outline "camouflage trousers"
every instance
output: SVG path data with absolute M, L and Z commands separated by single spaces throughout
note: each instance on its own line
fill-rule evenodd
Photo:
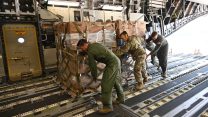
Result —
M 141 57 L 135 60 L 134 70 L 134 73 L 135 79 L 138 83 L 143 84 L 143 79 L 148 79 L 148 77 L 146 69 L 145 57 Z

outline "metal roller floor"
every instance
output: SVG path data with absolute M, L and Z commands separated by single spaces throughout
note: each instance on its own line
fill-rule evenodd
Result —
M 187 100 L 201 91 L 205 89 L 207 90 L 205 91 L 208 91 L 208 89 L 205 88 L 207 88 L 208 80 L 207 80 L 201 84 L 198 86 L 197 86 L 188 92 L 183 94 L 180 96 L 176 98 L 170 102 L 149 113 L 150 116 L 156 116 L 154 115 L 164 116 L 166 113 L 171 111 L 176 107 L 180 105 Z M 195 107 L 197 104 L 206 99 L 200 98 L 195 100 L 192 102 L 196 102 L 194 103 L 188 108 L 182 108 L 181 106 L 180 111 L 180 112 L 173 117 L 179 117 L 185 115 L 187 112 L 188 111 Z M 170 116 L 171 115 L 166 115 L 166 117 Z M 205 102 L 205 104 L 208 104 L 208 102 Z M 206 107 L 206 106 L 207 105 L 203 106 Z M 206 100 L 208 99 L 207 97 Z
M 114 111 L 108 114 L 102 114 L 104 115 L 97 113 L 99 112 L 95 112 L 90 115 L 85 116 L 88 117 L 136 117 L 137 115 L 131 111 L 126 108 L 125 106 L 121 105 L 116 105 L 118 106 L 114 106 Z
M 207 110 L 208 102 L 208 60 L 206 56 L 188 55 L 179 54 L 174 56 L 169 56 L 168 64 L 169 77 L 165 80 L 161 78 L 160 74 L 156 67 L 148 63 L 148 70 L 151 76 L 151 78 L 145 86 L 145 88 L 139 91 L 135 91 L 132 86 L 136 83 L 133 81 L 132 85 L 128 85 L 124 87 L 125 93 L 127 99 L 124 105 L 114 105 L 114 112 L 105 115 L 101 115 L 96 112 L 102 105 L 100 101 L 95 97 L 99 97 L 99 93 L 93 94 L 88 94 L 84 96 L 77 99 L 72 99 L 70 95 L 63 90 L 54 80 L 56 76 L 53 75 L 42 78 L 20 82 L 12 85 L 0 85 L 0 115 L 3 117 L 17 116 L 15 117 L 24 116 L 36 116 L 40 117 L 45 116 L 58 117 L 56 116 L 77 117 L 83 117 L 81 116 L 94 117 L 100 116 L 109 117 L 132 117 L 145 116 L 143 117 L 152 116 L 163 116 L 168 117 L 171 115 L 178 117 L 182 116 L 187 117 L 194 116 L 192 117 L 203 115 L 201 114 Z
M 206 71 L 208 71 L 208 66 L 203 68 L 202 68 L 198 70 L 194 71 L 189 74 L 182 76 L 181 77 L 176 79 L 177 80 L 170 81 L 170 82 L 159 87 L 149 91 L 140 95 L 134 97 L 126 101 L 125 104 L 126 105 L 130 107 L 131 107 L 137 103 L 141 102 L 149 98 L 150 97 L 151 97 L 160 93 L 175 86 L 177 84 L 179 84 L 186 81 L 187 80 L 193 77 L 197 76 L 198 73 L 202 73 Z
M 154 117 L 163 116 L 170 117 L 170 113 L 169 115 L 165 115 L 183 102 L 187 100 L 201 91 L 204 90 L 208 92 L 207 86 L 208 82 L 208 76 L 206 76 L 202 77 L 202 76 L 207 74 L 208 72 L 208 67 L 207 62 L 206 64 L 202 66 L 179 75 L 175 77 L 170 78 L 168 82 L 164 81 L 163 85 L 160 86 L 146 91 L 141 91 L 138 96 L 135 92 L 133 96 L 129 96 L 130 98 L 126 100 L 125 104 L 124 104 L 126 108 L 127 108 L 132 111 L 130 112 L 135 114 L 134 117 L 138 116 L 151 117 L 156 116 Z M 201 112 L 205 110 L 207 107 L 206 103 L 208 103 L 204 101 L 205 105 L 201 108 L 195 109 L 195 112 L 193 117 L 198 116 L 199 116 Z M 194 60 L 186 62 L 182 61 L 181 64 L 176 63 L 176 64 L 173 63 L 169 69 L 174 68 L 178 66 L 187 64 L 193 62 Z M 179 111 L 175 116 L 175 117 L 179 117 L 184 115 L 188 117 L 187 112 L 188 109 L 186 109 Z M 198 101 L 191 101 L 195 104 L 193 104 L 188 108 L 190 109 L 199 104 L 202 100 L 202 99 Z M 114 112 L 114 114 L 112 113 L 108 115 L 101 115 L 106 117 L 111 116 L 115 116 L 119 114 L 119 112 Z M 97 113 L 93 113 L 88 115 L 88 117 L 93 117 L 99 115 Z M 187 87 L 191 87 L 190 83 L 194 85 L 195 82 L 196 87 L 192 86 L 193 87 L 188 89 Z M 184 88 L 182 87 L 187 88 L 187 92 L 180 89 Z M 205 58 L 206 57 L 193 57 L 197 59 Z M 170 102 L 169 103 L 166 99 L 165 101 L 166 97 L 170 98 Z M 179 96 L 171 96 L 173 95 L 170 95 L 175 93 Z M 201 84 L 197 85 L 197 82 L 202 82 Z M 177 92 L 182 92 L 181 94 Z M 191 81 L 196 81 L 194 82 Z

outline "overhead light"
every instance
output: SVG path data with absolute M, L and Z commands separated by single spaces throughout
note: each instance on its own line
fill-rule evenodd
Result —
M 79 2 L 67 1 L 50 1 L 52 0 L 48 1 L 48 4 L 52 5 L 56 5 L 67 6 L 77 7 L 81 4 Z
M 25 39 L 21 37 L 19 39 L 18 37 L 18 41 L 17 39 L 18 43 L 22 43 L 21 44 L 25 42 Z
M 107 5 L 103 5 L 102 9 L 105 10 L 114 10 L 119 11 L 123 10 L 123 6 L 117 6 Z

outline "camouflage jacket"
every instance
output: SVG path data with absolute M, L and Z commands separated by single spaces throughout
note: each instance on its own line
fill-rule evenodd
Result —
M 134 36 L 129 37 L 128 41 L 127 42 L 124 46 L 119 49 L 115 51 L 115 54 L 118 56 L 120 56 L 126 53 L 130 53 L 132 56 L 134 60 L 141 57 L 144 57 L 146 54 L 145 50 L 143 46 L 144 41 L 143 39 L 133 35 Z

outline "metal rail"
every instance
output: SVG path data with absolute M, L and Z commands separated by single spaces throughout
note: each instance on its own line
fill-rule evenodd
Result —
M 34 79 L 35 80 L 23 81 L 20 83 L 13 84 L 9 85 L 4 86 L 6 85 L 4 85 L 0 87 L 0 94 L 5 92 L 14 90 L 24 88 L 28 88 L 28 87 L 44 83 L 48 81 L 53 80 L 51 79 L 55 76 L 47 76 L 49 77 Z
M 170 77 L 164 80 L 159 80 L 162 78 L 157 74 L 153 74 L 153 78 L 150 82 L 146 84 L 145 88 L 139 91 L 135 91 L 130 87 L 125 87 L 125 92 L 127 99 L 127 104 L 129 99 L 130 101 L 136 97 L 143 97 L 143 100 L 134 102 L 135 107 L 133 105 L 129 107 L 128 105 L 122 107 L 128 116 L 132 111 L 132 116 L 135 115 L 135 110 L 137 111 L 136 116 L 140 111 L 140 109 L 144 111 L 149 110 L 147 109 L 152 108 L 159 109 L 155 107 L 156 103 L 161 103 L 161 101 L 169 97 L 173 94 L 177 94 L 174 92 L 181 92 L 181 94 L 188 92 L 196 86 L 194 85 L 198 86 L 208 80 L 205 77 L 198 77 L 197 73 L 200 73 L 201 69 L 206 71 L 205 67 L 208 65 L 208 60 L 204 57 L 200 57 L 194 56 L 196 57 L 189 57 L 190 61 L 186 62 L 180 60 L 181 62 L 173 61 L 173 67 L 171 64 L 169 71 L 171 71 Z M 10 100 L 10 103 L 4 104 L 0 107 L 0 115 L 21 116 L 64 116 L 62 115 L 69 116 L 73 116 L 77 117 L 86 116 L 90 116 L 96 112 L 98 107 L 102 106 L 101 101 L 96 101 L 93 95 L 97 96 L 97 94 L 91 94 L 85 95 L 85 98 L 81 98 L 77 100 L 70 98 L 70 96 L 65 96 L 68 94 L 63 94 L 63 90 L 59 89 L 58 90 L 47 93 L 47 87 L 46 90 L 39 94 L 35 96 L 33 91 L 32 96 L 28 94 L 18 99 L 14 99 L 13 101 L 8 98 L 7 100 Z M 170 88 L 164 90 L 162 87 L 170 85 Z M 160 90 L 160 92 L 156 94 L 152 93 L 157 90 Z M 170 101 L 164 101 L 161 106 L 166 104 Z M 19 110 L 19 108 L 23 108 L 25 107 L 28 109 L 23 110 Z M 123 109 L 114 108 L 119 112 Z M 144 95 L 149 94 L 150 91 L 151 95 L 144 97 Z M 45 86 L 53 86 L 50 83 Z M 148 114 L 154 111 L 154 110 L 144 114 Z M 173 82 L 177 82 L 176 81 L 180 83 L 174 84 Z M 194 76 L 190 76 L 190 74 L 195 74 Z M 3 92 L 9 94 L 10 90 L 7 92 Z M 13 113 L 8 113 L 13 110 Z M 186 85 L 191 83 L 193 85 Z M 202 74 L 201 74 L 201 76 L 206 76 Z M 189 76 L 189 78 L 183 78 Z M 39 84 L 37 81 L 35 84 Z M 35 88 L 34 86 L 29 88 Z M 176 97 L 171 100 L 173 100 L 178 97 Z M 188 70 L 183 70 L 189 68 Z M 12 93 L 15 89 L 11 91 Z M 188 67 L 192 66 L 193 68 Z M 169 84 L 172 82 L 172 85 Z M 125 107 L 128 106 L 128 109 Z M 54 101 L 47 101 L 52 100 Z M 180 95 L 177 96 L 180 97 Z M 157 72 L 159 71 L 154 71 Z M 31 89 L 34 90 L 36 89 Z
M 189 83 L 181 87 L 180 88 L 176 86 L 175 89 L 170 89 L 174 91 L 172 91 L 169 93 L 168 91 L 162 92 L 164 93 L 159 94 L 162 98 L 156 101 L 149 99 L 151 100 L 147 100 L 145 101 L 150 101 L 145 105 L 143 105 L 147 107 L 139 108 L 134 112 L 139 113 L 140 116 L 145 116 L 143 115 L 147 114 L 160 107 L 171 101 L 185 93 L 191 90 L 197 86 L 201 84 L 206 81 L 208 81 L 208 76 L 206 75 L 207 76 L 203 76 L 203 78 L 206 78 L 201 82 L 196 85 L 194 85 L 194 83 L 193 82 L 198 80 L 201 80 L 201 77 L 192 78 L 192 81 L 194 78 L 194 80 L 192 83 Z M 154 102 L 150 105 L 148 105 L 149 102 L 153 101 L 151 102 Z M 160 95 L 165 95 L 163 96 Z
M 127 94 L 127 101 L 136 96 L 139 95 L 144 98 L 141 94 L 145 94 L 144 93 L 156 88 L 157 87 L 163 85 L 169 81 L 161 81 L 161 82 L 157 84 L 157 83 L 154 85 L 149 86 L 151 87 L 146 87 L 146 88 L 140 91 L 132 93 Z M 182 94 L 185 93 L 194 88 L 194 86 L 190 85 L 186 86 L 185 88 L 185 86 L 178 90 L 175 90 L 175 92 L 171 94 L 176 95 L 181 96 L 178 94 Z M 162 98 L 163 102 L 162 101 L 161 106 L 166 103 L 169 101 L 164 101 L 164 99 L 169 98 L 171 97 L 169 96 L 167 95 L 163 100 Z M 187 76 L 193 72 L 193 71 L 190 73 L 183 74 L 186 76 Z M 92 109 L 90 109 L 92 110 L 87 110 L 91 112 L 96 111 Z M 195 68 L 196 71 L 198 71 L 198 68 Z M 202 78 L 199 78 L 194 81 L 196 81 Z M 142 108 L 147 110 L 150 108 L 147 109 L 147 106 L 146 108 Z M 136 103 L 138 103 L 134 101 L 134 105 Z M 172 97 L 174 100 L 176 97 L 175 95 L 175 98 Z M 206 80 L 207 82 L 207 78 L 206 76 Z M 151 112 L 150 110 L 149 112 Z M 81 113 L 80 115 L 82 115 Z
M 16 97 L 17 98 L 23 97 L 31 95 L 38 93 L 40 93 L 44 91 L 49 89 L 50 90 L 51 89 L 58 88 L 56 84 L 50 84 L 46 86 L 44 85 L 42 85 L 42 86 L 31 89 L 25 91 L 25 90 L 19 92 L 13 93 L 13 92 L 0 96 L 0 100 L 6 100 L 10 98 L 12 98 L 13 101 Z M 1 106 L 1 103 L 4 101 L 1 101 L 0 104 Z

